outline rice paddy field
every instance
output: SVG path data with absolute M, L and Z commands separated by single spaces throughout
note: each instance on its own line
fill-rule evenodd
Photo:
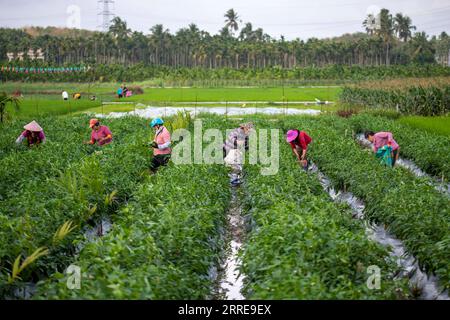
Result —
M 23 95 L 19 111 L 7 106 L 8 118 L 0 127 L 0 298 L 20 300 L 104 299 L 199 300 L 223 299 L 300 300 L 308 299 L 423 300 L 447 299 L 450 286 L 450 141 L 448 116 L 430 117 L 371 112 L 365 107 L 344 118 L 333 112 L 340 109 L 339 98 L 342 89 L 337 87 L 291 88 L 144 88 L 144 94 L 116 102 L 113 85 L 5 84 L 0 89 L 11 93 L 18 90 Z M 179 114 L 163 117 L 169 130 L 184 129 L 186 136 L 182 143 L 190 150 L 210 150 L 213 143 L 205 130 L 214 129 L 220 149 L 227 130 L 249 121 L 254 123 L 256 137 L 269 136 L 267 144 L 258 144 L 270 162 L 245 161 L 240 186 L 230 185 L 230 168 L 221 163 L 204 162 L 179 165 L 174 160 L 152 176 L 148 171 L 152 155 L 149 145 L 154 136 L 148 120 L 129 112 L 150 106 L 179 106 Z M 303 102 L 316 100 L 336 102 L 332 105 L 305 105 L 293 103 L 288 108 L 315 109 L 319 115 L 247 114 L 232 116 L 181 112 L 184 106 L 222 106 L 224 101 L 236 106 L 265 107 L 286 108 L 286 101 Z M 367 130 L 392 132 L 401 147 L 399 164 L 394 168 L 386 167 L 374 156 L 362 134 Z M 310 165 L 306 172 L 298 165 L 284 136 L 289 129 L 305 130 L 313 139 L 308 154 Z M 14 142 L 25 124 L 34 119 L 44 128 L 48 142 L 37 148 L 17 147 Z M 114 143 L 103 148 L 82 144 L 90 138 L 89 120 L 95 114 L 113 131 Z M 61 89 L 83 92 L 82 100 L 61 101 Z M 261 174 L 270 164 L 277 168 L 274 174 Z M 96 94 L 99 100 L 89 101 L 89 94 Z M 108 117 L 111 112 L 124 112 L 120 116 Z M 199 124 L 204 135 L 198 140 Z M 79 283 L 73 281 L 74 274 L 79 276 Z

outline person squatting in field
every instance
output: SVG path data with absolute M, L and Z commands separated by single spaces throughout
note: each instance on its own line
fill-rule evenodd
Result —
M 394 167 L 396 162 L 398 161 L 400 147 L 396 141 L 395 141 L 391 132 L 382 132 L 374 133 L 373 131 L 369 131 L 365 133 L 365 138 L 370 141 L 373 145 L 373 150 L 377 157 L 381 159 L 382 162 L 389 166 Z
M 306 171 L 308 169 L 308 165 L 307 154 L 308 146 L 312 141 L 312 139 L 306 132 L 295 129 L 296 130 L 289 130 L 287 133 L 286 140 L 290 145 L 294 154 L 297 158 L 299 162 Z
M 32 121 L 32 122 L 24 126 L 25 132 L 24 130 L 18 138 L 17 138 L 16 142 L 19 146 L 25 139 L 27 142 L 28 147 L 35 146 L 46 143 L 46 137 L 43 130 L 40 126 L 36 121 Z
M 159 118 L 155 118 L 150 124 L 151 128 L 155 130 L 155 136 L 151 146 L 153 149 L 153 157 L 150 166 L 150 170 L 152 174 L 156 173 L 159 167 L 165 166 L 169 163 L 171 156 L 172 152 L 171 145 L 171 134 L 164 125 L 164 121 Z
M 223 153 L 224 161 L 227 166 L 231 167 L 232 171 L 230 175 L 231 184 L 236 186 L 242 183 L 241 179 L 243 160 L 243 156 L 241 148 L 244 148 L 247 152 L 249 149 L 249 138 L 251 131 L 254 127 L 253 123 L 240 124 L 239 128 L 234 129 L 228 134 L 227 138 L 224 143 L 223 148 Z
M 87 144 L 94 145 L 97 143 L 101 146 L 107 145 L 111 143 L 113 139 L 112 133 L 111 133 L 110 129 L 106 126 L 102 126 L 99 121 L 98 119 L 91 119 L 90 122 L 90 127 L 92 130 L 91 136 L 91 140 L 85 143 Z

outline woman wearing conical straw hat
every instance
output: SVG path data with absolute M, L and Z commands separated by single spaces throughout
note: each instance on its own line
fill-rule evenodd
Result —
M 21 135 L 17 138 L 16 143 L 18 144 L 22 144 L 25 139 L 29 147 L 37 145 L 44 144 L 46 140 L 46 138 L 44 132 L 42 128 L 36 121 L 32 121 L 32 122 L 24 126 L 25 131 L 23 131 Z

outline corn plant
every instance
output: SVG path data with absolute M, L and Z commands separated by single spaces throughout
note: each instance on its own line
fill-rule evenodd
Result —
M 343 89 L 340 97 L 340 101 L 345 104 L 375 108 L 385 108 L 396 109 L 405 114 L 411 114 L 431 116 L 445 114 L 450 111 L 450 81 L 446 80 L 441 82 L 433 82 L 426 85 L 412 83 L 408 80 L 401 86 L 392 87 L 388 84 L 381 86 L 370 86 L 366 84 L 361 86 L 350 86 Z

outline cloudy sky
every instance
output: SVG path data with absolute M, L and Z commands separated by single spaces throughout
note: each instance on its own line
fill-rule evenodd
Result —
M 450 33 L 450 0 L 300 0 L 136 0 L 116 0 L 114 13 L 127 21 L 130 28 L 147 33 L 154 24 L 162 24 L 172 32 L 191 23 L 195 23 L 202 29 L 214 34 L 224 26 L 224 13 L 231 8 L 235 8 L 243 23 L 252 22 L 254 28 L 262 27 L 266 33 L 278 38 L 283 34 L 287 39 L 316 37 L 321 38 L 341 35 L 350 32 L 363 31 L 362 22 L 367 14 L 385 7 L 393 13 L 401 12 L 411 17 L 415 26 L 431 35 L 438 34 L 443 31 Z M 0 27 L 47 26 L 58 26 L 77 25 L 76 14 L 72 7 L 79 8 L 81 18 L 79 24 L 84 29 L 98 30 L 101 20 L 98 16 L 99 6 L 96 0 L 42 0 L 38 1 L 24 0 L 0 0 Z

